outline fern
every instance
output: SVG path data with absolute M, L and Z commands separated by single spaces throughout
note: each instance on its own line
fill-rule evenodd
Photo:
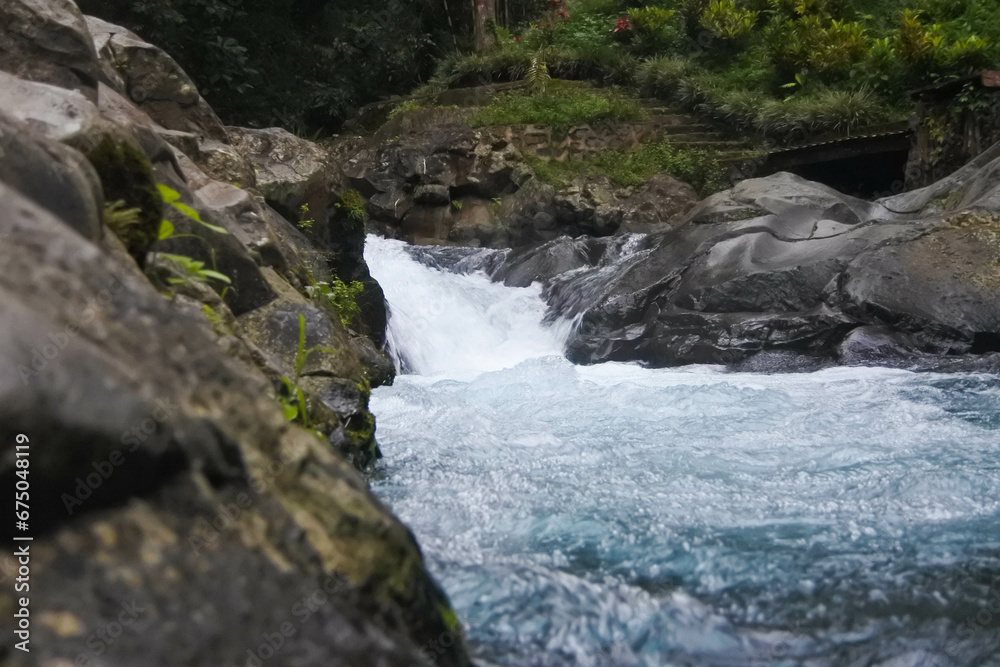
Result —
M 139 208 L 127 208 L 124 201 L 119 200 L 105 206 L 103 212 L 103 221 L 114 233 L 120 237 L 131 227 L 139 224 L 141 219 L 141 212 Z
M 545 94 L 551 81 L 551 76 L 543 53 L 540 52 L 532 58 L 531 64 L 526 77 L 526 82 L 532 94 Z

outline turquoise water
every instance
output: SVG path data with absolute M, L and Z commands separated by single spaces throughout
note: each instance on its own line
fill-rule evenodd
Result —
M 398 360 L 412 372 L 373 394 L 380 443 L 386 457 L 372 487 L 416 533 L 431 567 L 459 611 L 475 656 L 486 665 L 1000 665 L 1000 378 L 980 375 L 948 376 L 879 369 L 843 368 L 796 375 L 733 374 L 709 367 L 654 371 L 627 364 L 575 367 L 558 354 L 569 323 L 546 326 L 539 288 L 518 290 L 491 284 L 484 275 L 459 275 L 432 270 L 412 260 L 400 243 L 371 240 L 367 256 L 393 310 L 389 331 Z

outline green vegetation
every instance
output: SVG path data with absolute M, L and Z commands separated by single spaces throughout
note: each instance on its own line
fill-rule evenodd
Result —
M 454 56 L 441 60 L 435 82 L 453 86 L 525 79 L 540 52 L 552 77 L 631 85 L 641 92 L 706 113 L 738 129 L 783 141 L 828 131 L 846 131 L 905 118 L 912 106 L 905 93 L 912 89 L 997 64 L 1000 59 L 1000 5 L 972 0 L 650 0 L 551 0 L 547 14 L 517 31 L 498 31 L 498 45 L 483 54 Z M 508 101 L 510 116 L 528 111 Z M 545 109 L 545 117 L 559 119 L 558 109 Z
M 186 256 L 164 253 L 159 253 L 159 257 L 170 262 L 181 271 L 181 277 L 171 277 L 167 279 L 168 283 L 177 285 L 186 284 L 193 281 L 206 282 L 213 280 L 229 285 L 232 283 L 229 277 L 216 271 L 205 268 L 205 262 L 199 261 Z
M 123 200 L 119 200 L 105 205 L 102 214 L 103 222 L 120 238 L 126 238 L 130 228 L 141 224 L 141 210 L 136 207 L 129 208 Z
M 304 315 L 298 314 L 298 321 L 299 327 L 297 348 L 293 371 L 293 378 L 281 377 L 286 393 L 278 397 L 287 420 L 299 423 L 306 429 L 311 429 L 305 394 L 299 385 L 305 366 L 309 359 L 314 353 L 321 352 L 331 354 L 337 354 L 336 350 L 319 346 L 310 348 L 306 348 L 306 325 Z
M 86 151 L 86 157 L 98 174 L 106 202 L 124 202 L 116 209 L 105 212 L 109 226 L 123 243 L 141 268 L 145 265 L 146 255 L 157 239 L 157 233 L 163 211 L 163 200 L 157 188 L 151 163 L 138 145 L 126 137 L 107 134 L 93 147 Z M 134 222 L 119 215 L 131 209 L 137 213 Z
M 537 158 L 528 158 L 529 164 L 541 180 L 557 187 L 564 186 L 580 175 L 607 175 L 616 185 L 629 186 L 640 185 L 657 173 L 665 173 L 690 184 L 704 196 L 728 187 L 725 168 L 710 152 L 673 146 L 667 140 L 658 143 L 646 144 L 633 151 L 621 150 L 606 151 L 589 158 L 563 162 L 547 161 Z
M 350 326 L 356 316 L 360 313 L 360 308 L 356 302 L 357 297 L 362 293 L 364 287 L 361 282 L 355 281 L 347 284 L 338 279 L 331 282 L 319 282 L 314 285 L 307 286 L 306 290 L 310 297 L 323 297 L 330 303 L 339 316 L 341 322 L 345 328 Z
M 525 79 L 535 64 L 532 80 L 544 90 L 545 78 L 590 80 L 605 85 L 649 84 L 649 75 L 637 82 L 637 74 L 651 58 L 683 74 L 671 86 L 658 79 L 655 88 L 662 97 L 702 108 L 740 126 L 780 138 L 801 118 L 813 132 L 901 118 L 908 110 L 907 90 L 998 63 L 1000 56 L 1000 4 L 978 0 L 506 0 L 496 16 L 474 16 L 486 3 L 438 2 L 434 0 L 273 0 L 262 4 L 218 0 L 80 0 L 83 11 L 120 24 L 157 43 L 177 59 L 227 123 L 255 126 L 282 125 L 307 135 L 319 130 L 334 131 L 363 104 L 421 87 L 425 90 Z M 846 116 L 815 113 L 829 99 L 850 100 Z M 491 25 L 495 39 L 479 40 L 472 26 Z M 752 103 L 772 102 L 756 114 Z M 115 192 L 109 199 L 137 203 Z M 787 103 L 789 108 L 779 113 L 773 103 Z
M 174 285 L 181 285 L 193 282 L 204 282 L 215 281 L 231 286 L 231 281 L 229 277 L 215 270 L 206 268 L 206 263 L 187 256 L 164 253 L 156 253 L 159 257 L 171 263 L 178 272 L 177 276 L 167 278 L 167 282 Z M 163 184 L 157 184 L 157 188 L 164 203 L 172 207 L 181 214 L 214 233 L 221 234 L 229 234 L 225 229 L 203 221 L 197 211 L 180 200 L 181 196 L 178 192 Z M 164 218 L 160 224 L 157 241 L 185 238 L 201 238 L 191 234 L 176 234 L 174 224 Z M 214 250 L 211 250 L 212 256 L 214 265 Z
M 368 219 L 368 213 L 366 203 L 360 193 L 355 189 L 349 189 L 341 194 L 334 206 L 344 211 L 349 219 L 355 223 L 363 225 Z
M 441 2 L 380 0 L 271 0 L 264 2 L 241 2 L 234 0 L 79 0 L 81 11 L 126 27 L 170 53 L 196 82 L 199 89 L 227 124 L 263 127 L 279 125 L 310 135 L 317 130 L 334 131 L 361 105 L 410 90 L 428 77 L 439 49 L 453 49 L 458 43 L 451 33 Z M 458 30 L 468 24 L 456 15 L 454 22 Z
M 409 99 L 397 105 L 389 112 L 388 117 L 390 120 L 408 112 L 423 108 L 423 105 L 418 101 L 414 99 Z
M 297 226 L 304 231 L 308 232 L 312 230 L 315 220 L 309 217 L 310 211 L 308 203 L 304 203 L 299 208 L 299 221 L 297 222 Z
M 208 223 L 202 220 L 199 213 L 194 209 L 180 200 L 181 196 L 178 192 L 167 186 L 162 184 L 156 184 L 164 203 L 171 206 L 180 213 L 198 224 L 215 233 L 226 235 L 228 232 L 224 228 Z M 174 226 L 167 220 L 163 220 L 160 227 L 159 240 L 165 240 L 169 238 L 178 238 L 173 233 Z
M 628 122 L 644 120 L 647 116 L 639 102 L 614 90 L 595 90 L 568 82 L 550 81 L 544 91 L 536 94 L 527 91 L 511 93 L 495 97 L 490 104 L 477 110 L 468 121 L 473 127 L 505 125 L 542 124 L 563 129 L 579 124 L 605 122 Z

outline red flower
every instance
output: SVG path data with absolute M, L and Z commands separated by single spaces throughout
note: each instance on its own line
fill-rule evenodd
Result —
M 513 41 L 518 42 L 522 42 L 524 41 L 523 38 L 519 37 L 513 37 Z
M 569 13 L 563 8 L 558 9 L 558 14 L 561 18 L 565 19 L 569 19 L 570 17 Z
M 627 17 L 622 17 L 617 19 L 613 33 L 619 33 L 633 30 L 632 29 L 632 26 Z

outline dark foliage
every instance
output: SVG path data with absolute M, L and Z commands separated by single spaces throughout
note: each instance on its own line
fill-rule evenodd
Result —
M 305 133 L 334 130 L 360 105 L 406 91 L 425 80 L 440 49 L 453 49 L 457 45 L 441 0 L 157 0 L 80 0 L 81 10 L 126 27 L 171 53 L 199 85 L 204 95 L 227 123 L 255 126 L 280 125 Z M 454 12 L 465 6 L 460 0 L 450 0 Z M 457 16 L 450 24 L 460 30 L 463 17 Z

